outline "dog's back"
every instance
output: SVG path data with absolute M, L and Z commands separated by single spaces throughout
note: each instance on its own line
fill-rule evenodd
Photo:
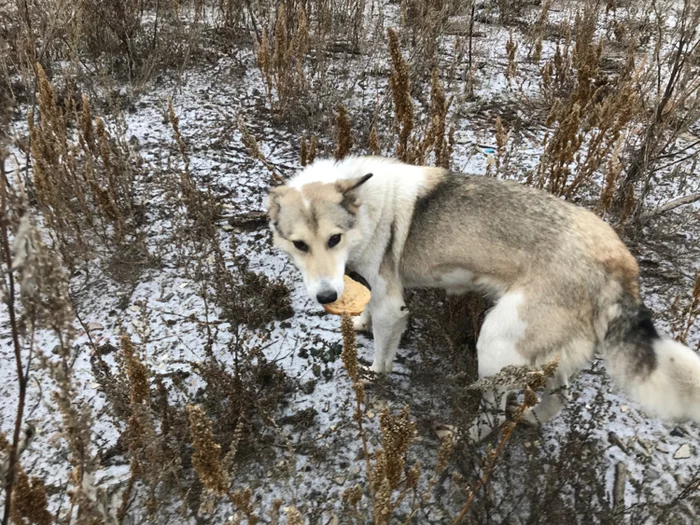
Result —
M 568 376 L 580 368 L 598 351 L 604 354 L 610 372 L 631 395 L 655 413 L 666 417 L 700 419 L 700 358 L 687 347 L 658 335 L 639 295 L 637 262 L 612 228 L 593 213 L 541 191 L 513 182 L 478 176 L 447 173 L 431 191 L 416 201 L 412 222 L 401 257 L 401 273 L 408 286 L 434 285 L 460 291 L 460 286 L 485 290 L 504 303 L 490 314 L 494 333 L 506 335 L 515 348 L 514 363 L 505 362 L 504 345 L 494 342 L 489 350 L 479 352 L 480 368 L 485 376 L 508 364 L 528 363 L 539 364 L 559 355 L 562 375 Z M 514 317 L 523 326 L 522 330 L 512 330 Z

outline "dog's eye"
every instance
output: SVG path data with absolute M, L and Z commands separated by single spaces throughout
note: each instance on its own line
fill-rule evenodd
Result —
M 309 248 L 307 244 L 302 241 L 293 241 L 294 246 L 300 251 L 305 252 L 307 252 Z
M 341 234 L 335 234 L 329 238 L 328 245 L 329 248 L 333 248 L 335 246 L 340 243 L 341 238 Z

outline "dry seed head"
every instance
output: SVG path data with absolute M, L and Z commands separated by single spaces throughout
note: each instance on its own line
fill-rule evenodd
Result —
M 508 138 L 508 134 L 505 129 L 499 116 L 497 116 L 496 123 L 496 142 L 497 146 L 496 165 L 497 168 L 500 168 L 502 159 L 505 153 L 505 149 L 507 142 Z
M 242 141 L 248 152 L 253 157 L 260 161 L 267 169 L 271 173 L 272 177 L 276 182 L 283 183 L 286 181 L 278 174 L 273 164 L 268 161 L 259 148 L 257 141 L 254 136 L 250 134 L 241 115 L 239 115 L 237 120 L 238 126 L 242 136 Z
M 379 155 L 381 151 L 378 133 L 377 131 L 376 124 L 373 124 L 370 131 L 369 144 L 369 150 L 370 154 L 375 155 Z
M 19 524 L 30 523 L 38 525 L 50 525 L 53 521 L 53 517 L 47 509 L 48 505 L 46 489 L 42 480 L 36 477 L 29 478 L 27 474 L 19 467 L 12 493 L 11 519 L 14 523 Z
M 300 151 L 300 163 L 302 167 L 306 166 L 308 163 L 308 149 L 307 142 L 305 134 L 301 136 Z
M 386 461 L 386 477 L 392 489 L 397 488 L 403 474 L 406 461 L 406 454 L 411 443 L 415 440 L 416 424 L 410 420 L 410 412 L 408 406 L 404 406 L 401 412 L 397 416 L 392 415 L 388 408 L 382 411 L 379 417 L 382 447 L 385 453 Z
M 444 145 L 437 163 L 438 166 L 443 168 L 449 170 L 453 151 L 454 151 L 456 126 L 452 124 L 448 135 L 448 139 Z M 478 330 L 476 333 L 478 334 Z
M 556 354 L 553 359 L 541 366 L 543 372 L 546 377 L 554 377 L 555 374 L 559 366 L 560 362 L 560 354 Z
M 285 509 L 287 521 L 287 525 L 304 525 L 304 521 L 302 516 L 300 512 L 299 512 L 297 508 L 292 506 Z
M 265 158 L 260 150 L 256 139 L 250 134 L 242 116 L 238 115 L 238 126 L 242 136 L 242 141 L 251 156 L 255 158 L 260 159 Z
M 256 525 L 258 521 L 258 518 L 254 511 L 254 503 L 252 490 L 248 487 L 241 491 L 235 491 L 233 495 L 232 500 L 237 509 L 245 515 L 249 525 Z
M 539 401 L 536 392 L 529 386 L 527 386 L 524 391 L 525 399 L 525 405 L 528 407 L 532 407 L 536 405 Z
M 506 421 L 501 425 L 500 430 L 503 435 L 510 435 L 514 430 L 517 425 L 516 421 Z M 497 454 L 493 457 L 494 462 L 496 460 Z
M 243 423 L 242 418 L 237 421 L 236 426 L 233 432 L 232 438 L 229 449 L 223 460 L 223 465 L 226 470 L 230 472 L 234 466 L 234 462 L 237 452 L 243 436 Z
M 128 335 L 124 333 L 121 337 L 121 347 L 125 361 L 127 374 L 130 384 L 130 399 L 132 405 L 148 404 L 150 399 L 149 375 L 148 368 L 144 365 L 132 344 Z
M 349 507 L 354 507 L 358 504 L 361 499 L 362 495 L 362 489 L 360 485 L 356 484 L 356 485 L 343 491 L 342 496 L 342 501 L 344 506 Z
M 354 382 L 353 388 L 355 391 L 357 402 L 361 404 L 365 402 L 365 388 L 363 383 L 359 382 Z M 362 417 L 363 416 L 362 411 L 358 409 L 354 414 L 354 418 L 356 422 L 361 423 Z
M 220 496 L 215 492 L 207 488 L 204 488 L 200 496 L 200 504 L 198 509 L 198 513 L 202 516 L 213 516 L 215 513 L 219 504 Z
M 94 153 L 95 149 L 94 136 L 94 131 L 93 127 L 91 109 L 88 97 L 84 94 L 82 97 L 82 108 L 80 121 L 81 123 L 81 130 L 82 138 L 85 142 L 88 148 Z
M 496 141 L 499 152 L 503 151 L 506 145 L 508 139 L 508 135 L 502 123 L 500 116 L 497 116 L 496 123 Z
M 286 14 L 285 3 L 281 2 L 278 9 L 275 27 L 275 38 L 273 58 L 273 65 L 276 72 L 282 72 L 285 68 L 285 60 L 287 56 L 287 45 L 288 39 L 286 21 Z
M 344 312 L 341 319 L 341 331 L 343 338 L 343 350 L 341 356 L 346 370 L 353 381 L 353 383 L 357 383 L 359 378 L 358 361 L 357 353 L 356 338 L 351 317 Z
M 599 202 L 596 208 L 596 212 L 603 217 L 612 205 L 618 181 L 623 167 L 619 157 L 620 149 L 622 145 L 624 136 L 620 134 L 617 140 L 612 154 L 606 165 L 604 183 Z
M 263 29 L 260 42 L 257 51 L 257 63 L 265 81 L 268 99 L 271 105 L 272 103 L 272 92 L 273 82 L 270 70 L 271 61 L 270 52 L 270 45 L 266 29 Z
M 435 68 L 432 73 L 431 86 L 430 106 L 429 113 L 430 123 L 427 131 L 419 147 L 416 161 L 423 163 L 427 162 L 425 156 L 430 149 L 434 152 L 436 164 L 444 167 L 445 160 L 444 157 L 448 148 L 445 138 L 447 112 L 452 100 L 447 101 L 444 89 L 441 82 L 437 68 Z
M 63 336 L 71 334 L 74 315 L 68 296 L 68 279 L 55 251 L 51 250 L 44 244 L 41 233 L 31 221 L 29 214 L 25 212 L 19 222 L 11 248 L 13 256 L 12 267 L 19 285 L 19 298 L 24 310 L 21 317 L 21 323 L 30 323 L 34 326 L 42 325 L 61 332 Z
M 375 493 L 375 497 L 373 509 L 374 511 L 374 521 L 375 525 L 387 525 L 389 524 L 393 508 L 391 504 L 391 494 L 392 490 L 389 481 L 385 477 L 379 485 Z
M 405 485 L 407 489 L 413 489 L 417 487 L 420 478 L 421 470 L 420 462 L 416 462 L 412 468 L 406 473 L 406 478 Z
M 508 64 L 506 73 L 506 77 L 510 80 L 512 78 L 516 75 L 517 64 L 516 59 L 516 55 L 518 44 L 513 41 L 513 36 L 512 31 L 509 34 L 509 38 L 506 44 L 506 51 L 508 59 Z
M 413 103 L 411 98 L 410 77 L 409 68 L 401 53 L 399 38 L 396 32 L 392 29 L 388 29 L 389 47 L 393 71 L 390 78 L 390 82 L 396 117 L 396 124 L 399 140 L 397 147 L 397 155 L 401 161 L 410 161 L 408 146 L 413 126 Z
M 213 435 L 212 424 L 201 407 L 197 405 L 187 405 L 190 428 L 190 434 L 195 451 L 192 457 L 192 463 L 203 485 L 211 490 L 221 493 L 227 492 L 229 485 L 229 480 L 227 475 L 223 470 L 220 458 L 221 447 L 214 440 Z
M 310 164 L 314 162 L 316 158 L 317 154 L 318 146 L 318 140 L 316 135 L 312 134 L 310 140 L 308 156 L 308 163 Z
M 309 36 L 307 15 L 303 4 L 300 4 L 296 14 L 297 22 L 296 30 L 294 36 L 291 46 L 293 50 L 296 67 L 298 87 L 305 87 L 306 81 L 303 69 L 303 60 L 309 49 Z
M 450 435 L 446 435 L 441 441 L 441 445 L 438 454 L 438 458 L 436 466 L 436 473 L 441 474 L 447 466 L 452 455 L 454 444 L 454 438 Z
M 353 145 L 353 141 L 350 124 L 347 111 L 343 104 L 339 104 L 338 109 L 338 113 L 336 118 L 337 134 L 337 144 L 334 156 L 336 160 L 341 160 L 349 153 Z

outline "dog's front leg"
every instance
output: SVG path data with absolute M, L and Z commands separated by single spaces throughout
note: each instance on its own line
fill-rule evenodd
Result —
M 408 314 L 403 298 L 402 287 L 397 283 L 386 287 L 386 293 L 373 294 L 371 303 L 371 315 L 374 339 L 374 359 L 371 370 L 376 373 L 390 373 L 393 369 L 393 361 L 396 354 L 401 336 L 406 327 Z

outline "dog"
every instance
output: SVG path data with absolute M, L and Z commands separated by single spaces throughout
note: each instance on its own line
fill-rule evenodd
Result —
M 538 425 L 556 416 L 568 398 L 568 379 L 599 352 L 605 357 L 607 370 L 622 388 L 649 413 L 666 419 L 700 421 L 700 358 L 692 349 L 658 334 L 640 296 L 638 263 L 612 228 L 593 213 L 546 192 L 511 181 L 455 173 L 439 168 L 415 166 L 380 157 L 349 157 L 339 161 L 321 159 L 307 166 L 282 186 L 270 189 L 267 205 L 274 245 L 289 255 L 301 273 L 310 298 L 322 305 L 336 301 L 343 293 L 343 276 L 349 269 L 364 277 L 371 290 L 371 299 L 363 314 L 354 320 L 356 330 L 373 329 L 374 355 L 371 370 L 377 374 L 390 373 L 408 315 L 403 293 L 410 288 L 442 288 L 452 295 L 475 290 L 491 298 L 495 305 L 485 317 L 477 343 L 479 377 L 494 375 L 507 365 L 541 365 L 559 356 L 557 374 L 548 380 L 541 402 L 524 414 L 525 421 Z M 472 439 L 481 440 L 506 419 L 507 391 L 484 392 L 483 403 L 491 409 L 477 419 L 470 431 Z

